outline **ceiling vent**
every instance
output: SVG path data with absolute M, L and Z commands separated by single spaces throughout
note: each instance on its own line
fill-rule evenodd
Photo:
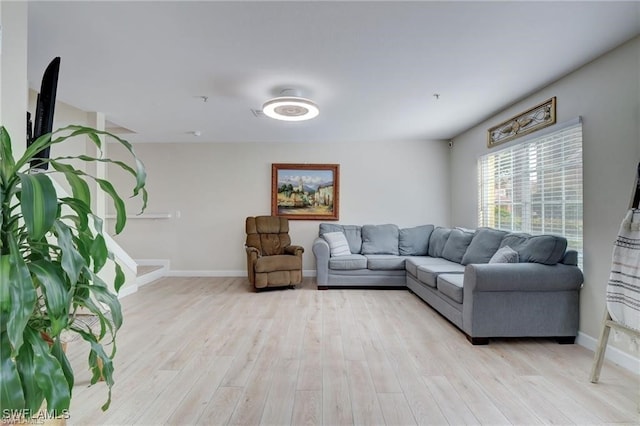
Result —
M 262 110 L 258 109 L 254 109 L 252 108 L 250 109 L 253 115 L 257 118 L 261 118 L 266 117 Z

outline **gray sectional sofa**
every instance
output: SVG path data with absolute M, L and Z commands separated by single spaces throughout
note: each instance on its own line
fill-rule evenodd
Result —
M 469 229 L 436 227 L 427 225 L 401 229 L 394 224 L 376 225 L 343 225 L 332 223 L 321 223 L 318 238 L 314 241 L 312 249 L 316 259 L 318 289 L 334 287 L 406 287 L 464 332 L 473 344 L 486 344 L 490 338 L 511 337 L 555 337 L 561 343 L 573 343 L 578 330 L 579 312 L 579 292 L 583 282 L 583 275 L 577 264 L 577 252 L 568 249 L 565 237 L 553 235 L 532 235 L 521 233 L 511 233 L 490 228 Z

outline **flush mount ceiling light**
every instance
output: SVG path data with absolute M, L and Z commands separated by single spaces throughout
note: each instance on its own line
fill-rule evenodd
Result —
M 280 96 L 266 101 L 263 105 L 262 110 L 265 115 L 271 118 L 287 121 L 302 121 L 314 118 L 319 115 L 319 108 L 314 102 L 306 98 L 300 97 L 298 92 L 293 89 L 286 89 L 281 91 Z

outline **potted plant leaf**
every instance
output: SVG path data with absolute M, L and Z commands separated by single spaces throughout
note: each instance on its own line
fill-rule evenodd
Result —
M 115 233 L 121 233 L 126 223 L 125 203 L 110 181 L 91 175 L 77 166 L 79 161 L 86 163 L 105 162 L 120 168 L 133 177 L 133 196 L 141 197 L 144 211 L 147 199 L 145 169 L 129 142 L 107 132 L 80 126 L 72 125 L 38 137 L 17 160 L 13 157 L 10 137 L 5 128 L 0 126 L 0 412 L 3 422 L 20 417 L 27 418 L 36 413 L 45 402 L 49 414 L 59 415 L 68 412 L 74 383 L 74 373 L 62 346 L 61 335 L 79 337 L 89 344 L 88 366 L 92 372 L 92 384 L 103 378 L 109 390 L 103 409 L 109 408 L 113 383 L 113 359 L 116 352 L 116 334 L 123 321 L 117 293 L 125 281 L 125 274 L 105 242 L 103 220 L 92 211 L 90 185 L 92 181 L 113 200 L 116 214 Z M 104 141 L 100 138 L 108 137 L 121 144 L 131 155 L 130 163 L 104 158 L 95 158 L 83 154 L 42 160 L 52 167 L 48 172 L 30 173 L 29 162 L 42 150 L 75 137 L 88 137 L 101 151 Z M 97 318 L 97 326 L 89 327 L 75 318 L 79 309 L 88 311 Z M 53 174 L 65 178 L 72 194 L 64 194 L 52 179 Z M 101 276 L 110 263 L 113 268 L 109 285 Z

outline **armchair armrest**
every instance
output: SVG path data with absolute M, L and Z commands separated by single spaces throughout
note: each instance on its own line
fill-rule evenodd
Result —
M 247 272 L 249 281 L 253 284 L 255 284 L 255 273 L 254 266 L 256 261 L 261 255 L 258 249 L 254 247 L 245 245 L 245 249 L 247 256 Z
M 493 264 L 470 264 L 465 267 L 464 292 L 493 292 L 516 291 L 523 292 L 530 291 L 539 292 L 579 290 L 583 282 L 583 276 L 581 271 L 578 267 L 560 264 L 552 265 L 546 265 L 535 263 L 497 263 Z
M 260 253 L 258 249 L 254 247 L 250 246 L 245 246 L 246 253 L 249 255 L 250 254 L 254 254 L 258 257 L 260 257 Z
M 284 248 L 285 255 L 286 254 L 294 255 L 298 256 L 302 256 L 302 253 L 304 253 L 304 249 L 302 246 L 296 245 L 289 245 Z

